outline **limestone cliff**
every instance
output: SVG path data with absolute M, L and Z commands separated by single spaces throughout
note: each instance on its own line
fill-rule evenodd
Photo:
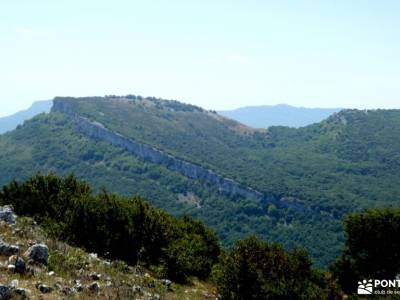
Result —
M 251 198 L 256 200 L 275 204 L 280 207 L 291 207 L 297 210 L 306 210 L 303 206 L 296 201 L 292 202 L 284 198 L 279 198 L 271 194 L 264 194 L 249 187 L 245 187 L 233 180 L 222 176 L 209 169 L 201 166 L 178 158 L 154 147 L 129 139 L 118 133 L 110 130 L 100 123 L 81 116 L 74 111 L 73 103 L 68 100 L 59 100 L 55 99 L 52 111 L 63 113 L 69 115 L 75 124 L 78 131 L 83 134 L 91 138 L 98 140 L 105 141 L 115 146 L 123 148 L 134 155 L 144 160 L 157 164 L 161 164 L 165 166 L 169 169 L 177 172 L 189 178 L 202 181 L 208 184 L 216 185 L 221 192 L 238 195 L 245 198 Z

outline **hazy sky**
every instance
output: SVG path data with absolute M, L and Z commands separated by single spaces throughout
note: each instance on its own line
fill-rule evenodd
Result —
M 306 1 L 228 0 L 199 1 L 151 0 L 144 1 L 100 0 L 20 0 L 16 1 L 0 1 L 0 117 L 26 107 L 35 100 L 50 99 L 57 95 L 79 96 L 130 93 L 174 99 L 196 104 L 211 109 L 226 109 L 240 106 L 283 103 L 313 107 L 357 107 L 361 108 L 400 107 L 400 1 L 370 1 L 366 0 Z

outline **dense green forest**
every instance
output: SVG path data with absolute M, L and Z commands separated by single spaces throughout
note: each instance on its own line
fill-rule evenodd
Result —
M 0 137 L 0 184 L 5 184 L 14 178 L 25 179 L 38 171 L 54 171 L 63 175 L 73 173 L 78 177 L 89 181 L 97 191 L 103 187 L 127 196 L 137 193 L 144 196 L 153 204 L 176 216 L 189 215 L 201 220 L 214 229 L 224 245 L 232 245 L 235 241 L 254 234 L 262 239 L 282 243 L 287 250 L 301 245 L 309 251 L 314 262 L 321 267 L 326 267 L 339 255 L 344 243 L 341 222 L 344 214 L 367 208 L 396 205 L 398 199 L 396 182 L 400 181 L 399 158 L 400 145 L 397 138 L 400 128 L 400 112 L 395 110 L 367 111 L 347 110 L 339 113 L 320 123 L 297 129 L 274 127 L 264 130 L 256 130 L 197 107 L 176 102 L 135 96 L 119 97 L 111 96 L 103 98 L 57 98 L 54 102 L 68 105 L 68 114 L 54 111 L 50 114 L 38 116 L 12 132 Z M 133 140 L 155 147 L 177 157 L 206 167 L 221 175 L 235 180 L 244 186 L 248 186 L 285 202 L 299 202 L 304 209 L 287 208 L 237 196 L 220 193 L 218 187 L 197 180 L 189 179 L 163 166 L 141 160 L 123 149 L 98 140 L 93 140 L 76 130 L 72 121 L 71 113 L 80 115 L 102 124 L 107 128 Z
M 140 142 L 155 146 L 177 156 L 206 166 L 226 176 L 263 192 L 294 197 L 318 210 L 325 210 L 332 214 L 346 212 L 354 208 L 375 206 L 375 202 L 393 204 L 397 202 L 394 182 L 399 179 L 399 158 L 400 142 L 397 138 L 400 128 L 400 110 L 383 110 L 369 111 L 345 110 L 320 123 L 297 129 L 282 127 L 272 127 L 265 131 L 252 129 L 203 109 L 175 102 L 154 99 L 123 101 L 119 99 L 95 98 L 82 98 L 80 99 L 55 99 L 55 102 L 63 101 L 69 104 L 70 109 L 76 113 L 97 121 L 110 129 Z
M 0 205 L 13 205 L 18 215 L 33 217 L 51 236 L 112 259 L 122 259 L 131 264 L 141 264 L 151 269 L 161 278 L 169 278 L 179 281 L 187 281 L 193 276 L 214 282 L 221 294 L 222 299 L 274 299 L 278 298 L 293 299 L 325 299 L 330 291 L 327 281 L 322 274 L 313 269 L 307 253 L 298 249 L 288 254 L 280 246 L 260 241 L 254 237 L 238 242 L 232 250 L 224 250 L 222 255 L 219 243 L 214 233 L 199 222 L 187 217 L 177 219 L 149 205 L 139 196 L 125 198 L 103 191 L 95 195 L 88 184 L 78 181 L 72 176 L 63 178 L 50 174 L 35 176 L 24 182 L 13 181 L 4 187 L 0 193 Z
M 231 245 L 237 240 L 242 239 L 249 235 L 254 234 L 261 238 L 281 243 L 288 249 L 301 245 L 305 247 L 319 264 L 327 265 L 341 251 L 341 244 L 336 241 L 341 238 L 340 220 L 326 225 L 324 219 L 314 214 L 306 214 L 264 205 L 254 200 L 220 193 L 217 188 L 195 180 L 191 180 L 162 166 L 143 161 L 121 149 L 104 142 L 92 140 L 77 132 L 69 118 L 63 114 L 52 113 L 47 115 L 41 115 L 27 122 L 11 133 L 0 136 L 0 169 L 0 184 L 6 184 L 13 179 L 26 179 L 40 171 L 44 172 L 53 171 L 63 175 L 75 174 L 78 178 L 87 180 L 98 192 L 105 186 L 109 191 L 129 196 L 136 194 L 143 195 L 152 204 L 167 211 L 175 216 L 190 215 L 203 221 L 217 232 L 224 245 Z
M 132 265 L 138 264 L 149 268 L 160 278 L 170 278 L 180 282 L 190 282 L 194 276 L 214 284 L 223 300 L 260 299 L 341 299 L 346 295 L 355 295 L 357 288 L 357 282 L 365 278 L 386 279 L 393 279 L 400 271 L 398 256 L 400 249 L 400 209 L 375 209 L 349 215 L 345 218 L 344 229 L 346 238 L 344 251 L 330 267 L 330 271 L 321 271 L 315 268 L 307 252 L 300 247 L 286 252 L 281 245 L 260 240 L 253 236 L 237 242 L 229 248 L 222 248 L 214 232 L 201 223 L 187 216 L 176 218 L 150 205 L 140 196 L 124 197 L 104 191 L 95 193 L 87 183 L 77 180 L 74 176 L 60 177 L 53 174 L 43 175 L 38 174 L 24 182 L 13 181 L 3 187 L 0 193 L 0 205 L 12 205 L 19 216 L 33 217 L 50 236 L 92 252 L 98 253 L 103 257 L 123 260 Z

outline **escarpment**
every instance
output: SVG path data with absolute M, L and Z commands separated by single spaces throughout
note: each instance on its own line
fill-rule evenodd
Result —
M 227 194 L 238 195 L 245 198 L 249 198 L 266 203 L 272 203 L 280 207 L 290 207 L 298 211 L 307 211 L 306 207 L 296 201 L 289 202 L 284 198 L 276 196 L 272 194 L 265 194 L 252 188 L 243 186 L 234 180 L 220 175 L 213 171 L 202 166 L 178 158 L 154 147 L 141 143 L 110 130 L 100 123 L 79 115 L 74 109 L 72 101 L 68 100 L 59 100 L 55 99 L 52 111 L 69 115 L 76 126 L 76 129 L 82 134 L 93 139 L 107 142 L 114 146 L 123 148 L 130 153 L 144 160 L 157 164 L 163 165 L 169 169 L 179 173 L 188 178 L 201 181 L 207 184 L 217 186 L 219 191 Z

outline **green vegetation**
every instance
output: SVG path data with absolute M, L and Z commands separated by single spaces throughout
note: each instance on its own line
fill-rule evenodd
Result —
M 151 206 L 138 196 L 126 198 L 103 191 L 95 195 L 88 184 L 77 180 L 74 176 L 60 177 L 52 174 L 46 175 L 39 174 L 24 182 L 13 181 L 4 187 L 0 193 L 0 205 L 11 204 L 18 215 L 31 217 L 39 223 L 51 239 L 50 246 L 49 270 L 55 270 L 57 274 L 68 277 L 92 264 L 91 257 L 80 250 L 59 245 L 60 240 L 98 254 L 103 258 L 123 261 L 111 263 L 116 277 L 131 265 L 148 268 L 160 278 L 170 278 L 180 282 L 198 282 L 194 277 L 201 278 L 206 285 L 213 284 L 223 300 L 258 299 L 343 299 L 343 292 L 352 297 L 356 292 L 357 282 L 365 278 L 382 279 L 395 279 L 400 272 L 399 254 L 400 250 L 400 208 L 373 209 L 348 215 L 344 224 L 346 240 L 343 253 L 330 268 L 330 272 L 319 271 L 312 267 L 312 262 L 307 252 L 299 247 L 287 252 L 280 245 L 263 241 L 253 236 L 236 242 L 232 247 L 221 251 L 216 235 L 201 223 L 188 217 L 176 218 Z M 28 228 L 35 226 L 25 218 L 19 218 L 18 226 L 24 228 L 14 231 L 8 227 L 1 227 L 1 235 L 14 242 L 18 240 L 10 232 L 28 239 L 31 234 Z
M 400 271 L 400 262 L 399 258 L 400 248 L 400 209 L 375 209 L 360 213 L 348 215 L 345 221 L 346 242 L 345 249 L 339 260 L 333 265 L 332 270 L 344 290 L 348 293 L 355 293 L 357 286 L 357 282 L 361 279 L 396 279 Z
M 315 214 L 310 215 L 266 205 L 255 200 L 226 195 L 219 192 L 217 187 L 208 185 L 198 181 L 189 179 L 160 165 L 143 161 L 121 149 L 104 142 L 92 140 L 76 131 L 73 124 L 65 114 L 53 113 L 46 115 L 41 115 L 27 122 L 11 133 L 0 136 L 0 185 L 8 184 L 12 179 L 25 180 L 38 172 L 55 172 L 61 175 L 68 175 L 72 173 L 78 178 L 89 182 L 97 193 L 105 187 L 112 192 L 130 197 L 134 194 L 138 194 L 146 198 L 151 204 L 176 216 L 189 215 L 204 222 L 208 226 L 215 230 L 224 245 L 228 246 L 245 237 L 254 234 L 263 239 L 282 243 L 289 249 L 300 245 L 306 248 L 320 265 L 326 265 L 340 253 L 341 246 L 335 235 L 342 235 L 340 222 L 326 224 L 322 218 Z
M 223 299 L 236 300 L 245 299 L 328 299 L 328 294 L 330 299 L 334 299 L 335 291 L 327 286 L 327 281 L 323 274 L 316 271 L 311 268 L 311 262 L 307 254 L 303 250 L 297 249 L 293 250 L 292 253 L 285 253 L 281 246 L 273 245 L 260 241 L 253 237 L 251 237 L 245 240 L 237 242 L 233 249 L 223 254 L 218 265 L 215 266 L 213 273 L 218 290 Z
M 106 259 L 93 253 L 89 253 L 80 248 L 69 245 L 51 236 L 30 217 L 17 216 L 17 224 L 10 226 L 6 223 L 0 221 L 0 239 L 6 243 L 18 245 L 23 253 L 32 245 L 32 241 L 41 241 L 49 247 L 49 265 L 35 265 L 33 273 L 28 272 L 21 274 L 7 271 L 7 266 L 3 262 L 8 260 L 10 256 L 0 253 L 0 284 L 8 284 L 18 279 L 18 287 L 24 289 L 29 299 L 44 299 L 48 300 L 65 299 L 93 299 L 100 300 L 123 299 L 152 299 L 175 300 L 187 299 L 191 300 L 216 299 L 216 288 L 209 282 L 195 278 L 190 278 L 190 282 L 182 283 L 172 282 L 167 289 L 164 278 L 158 278 L 156 274 L 142 265 L 131 266 L 123 261 Z M 38 281 L 53 289 L 50 293 L 43 294 L 37 287 Z M 88 289 L 95 281 L 99 284 L 98 292 Z M 28 299 L 19 293 L 15 293 L 11 299 Z M 93 279 L 93 274 L 96 274 L 97 278 Z
M 21 216 L 29 216 L 39 223 L 52 240 L 48 268 L 65 277 L 72 277 L 79 270 L 94 268 L 93 260 L 100 262 L 97 258 L 75 248 L 69 249 L 59 246 L 59 240 L 84 248 L 88 251 L 100 254 L 102 258 L 124 260 L 111 262 L 114 281 L 133 265 L 150 268 L 160 278 L 171 278 L 180 282 L 196 279 L 192 276 L 208 281 L 211 272 L 218 292 L 223 299 L 329 299 L 333 299 L 338 294 L 329 278 L 324 274 L 313 269 L 310 258 L 304 250 L 295 249 L 289 253 L 284 251 L 281 246 L 260 241 L 254 237 L 237 242 L 232 249 L 220 253 L 219 243 L 214 234 L 201 223 L 188 217 L 177 219 L 145 203 L 140 197 L 124 198 L 102 191 L 95 197 L 89 185 L 71 176 L 65 178 L 51 174 L 47 175 L 37 175 L 22 183 L 14 181 L 3 187 L 0 193 L 0 205 L 13 205 L 16 213 Z M 26 217 L 18 221 L 20 226 L 27 228 Z M 25 229 L 19 229 L 18 234 L 26 236 Z M 43 279 L 49 280 L 49 276 L 42 272 Z
M 68 103 L 75 112 L 101 123 L 110 129 L 140 142 L 155 146 L 176 156 L 209 167 L 223 175 L 268 194 L 281 195 L 287 197 L 294 197 L 317 210 L 323 210 L 335 215 L 341 215 L 355 208 L 372 207 L 378 198 L 380 204 L 393 204 L 397 202 L 394 181 L 399 179 L 400 142 L 397 137 L 400 129 L 400 110 L 383 110 L 369 111 L 345 110 L 320 123 L 297 129 L 282 127 L 272 127 L 267 130 L 255 130 L 213 113 L 200 110 L 188 111 L 184 109 L 185 105 L 181 104 L 181 109 L 170 109 L 168 101 L 137 100 L 125 101 L 118 99 L 96 98 L 80 98 L 65 100 L 56 98 L 55 102 L 63 101 Z
M 187 217 L 176 219 L 165 213 L 146 204 L 140 197 L 124 198 L 113 195 L 104 191 L 96 196 L 92 196 L 90 187 L 85 183 L 79 182 L 72 176 L 61 178 L 51 174 L 47 176 L 38 175 L 21 184 L 15 181 L 4 187 L 0 195 L 0 203 L 13 205 L 17 214 L 31 216 L 41 224 L 53 236 L 59 238 L 72 244 L 84 247 L 89 251 L 95 252 L 114 259 L 122 259 L 130 263 L 135 264 L 139 262 L 155 268 L 161 275 L 183 282 L 188 276 L 207 277 L 219 254 L 219 245 L 214 233 L 207 229 L 199 222 Z
M 101 123 L 109 129 L 140 142 L 156 147 L 179 158 L 207 167 L 220 174 L 287 202 L 296 201 L 307 209 L 284 208 L 232 195 L 220 194 L 217 187 L 186 178 L 162 166 L 143 161 L 121 149 L 100 141 L 94 141 L 77 132 L 67 115 L 55 112 L 35 118 L 13 132 L 0 137 L 0 184 L 5 184 L 12 179 L 26 179 L 39 171 L 45 172 L 54 171 L 62 175 L 73 174 L 91 183 L 97 192 L 103 188 L 128 196 L 137 193 L 144 196 L 152 204 L 176 216 L 188 215 L 200 220 L 215 230 L 224 245 L 233 245 L 235 241 L 252 234 L 264 240 L 280 243 L 289 250 L 299 246 L 305 247 L 318 267 L 327 267 L 339 254 L 345 242 L 340 223 L 345 214 L 367 208 L 395 206 L 399 200 L 396 183 L 400 181 L 399 152 L 400 111 L 394 110 L 361 111 L 351 110 L 343 111 L 318 124 L 296 129 L 273 127 L 266 130 L 256 130 L 197 107 L 173 101 L 168 101 L 131 95 L 124 98 L 112 96 L 104 98 L 57 98 L 56 103 L 69 103 L 71 111 Z

